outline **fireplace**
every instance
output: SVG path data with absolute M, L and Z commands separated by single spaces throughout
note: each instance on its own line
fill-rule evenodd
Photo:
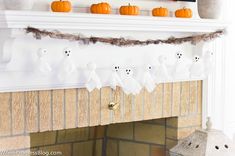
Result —
M 196 129 L 200 129 L 202 122 L 201 113 L 202 115 L 202 81 L 194 81 L 190 82 L 169 83 L 159 84 L 153 93 L 148 93 L 143 89 L 140 94 L 135 96 L 124 94 L 120 87 L 116 92 L 107 87 L 100 90 L 96 90 L 90 93 L 84 89 L 55 90 L 51 91 L 37 91 L 27 92 L 5 93 L 0 94 L 1 104 L 3 109 L 1 109 L 1 132 L 0 147 L 5 150 L 23 152 L 31 150 L 31 152 L 57 152 L 57 155 L 63 154 L 65 156 L 100 156 L 98 155 L 106 156 L 113 155 L 126 156 L 138 155 L 145 156 L 164 156 L 170 148 L 177 144 L 178 140 L 182 139 L 190 134 Z M 108 103 L 113 101 L 119 103 L 119 107 L 115 110 L 108 109 Z
M 125 16 L 117 15 L 122 2 L 108 0 L 112 7 L 112 13 L 108 15 L 89 14 L 90 1 L 73 1 L 73 13 L 53 13 L 49 11 L 49 0 L 35 1 L 34 11 L 12 10 L 0 11 L 0 156 L 10 154 L 16 156 L 23 154 L 24 156 L 45 154 L 69 156 L 167 156 L 170 149 L 180 140 L 203 126 L 209 111 L 213 110 L 212 103 L 217 105 L 222 102 L 220 98 L 223 75 L 223 57 L 222 40 L 206 44 L 204 42 L 215 38 L 222 34 L 227 24 L 216 20 L 199 19 L 197 11 L 197 3 L 149 0 L 151 1 L 134 0 L 135 5 L 141 6 L 140 16 Z M 108 80 L 114 69 L 110 68 L 116 65 L 123 72 L 118 74 L 123 81 L 127 78 L 122 74 L 131 69 L 134 74 L 132 78 L 142 85 L 138 92 L 126 91 L 128 87 L 121 85 L 113 87 Z M 205 76 L 200 71 L 198 76 L 198 72 L 189 72 L 189 67 L 211 52 L 215 54 L 214 59 L 216 71 Z M 156 72 L 147 73 L 154 77 L 154 85 L 143 84 L 137 75 L 146 74 L 146 67 L 156 70 L 169 68 L 165 75 L 159 78 Z M 102 81 L 102 85 L 97 85 L 95 89 L 87 87 L 86 72 L 90 63 L 96 67 L 93 71 Z M 181 19 L 173 17 L 175 10 L 185 7 L 191 8 L 193 13 L 193 19 Z M 169 17 L 150 17 L 153 6 L 163 6 L 169 8 Z M 63 73 L 60 65 L 66 63 L 65 54 L 73 56 L 70 63 L 76 66 L 74 73 Z M 182 56 L 188 61 L 186 76 L 184 71 L 177 75 L 175 67 Z M 37 65 L 46 60 L 47 67 Z M 38 52 L 46 52 L 44 59 Z M 166 61 L 162 64 L 160 58 Z M 217 113 L 212 118 L 216 120 Z M 62 74 L 62 80 L 58 79 Z M 189 43 L 199 43 L 194 45 Z M 154 91 L 150 89 L 154 86 Z

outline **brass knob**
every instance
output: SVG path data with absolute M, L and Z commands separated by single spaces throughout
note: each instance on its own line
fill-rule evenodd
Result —
M 110 102 L 108 106 L 109 110 L 116 110 L 119 106 L 119 104 L 114 102 Z

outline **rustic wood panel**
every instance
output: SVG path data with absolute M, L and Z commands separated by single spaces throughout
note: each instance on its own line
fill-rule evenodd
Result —
M 65 90 L 65 123 L 66 129 L 73 128 L 77 126 L 77 89 L 68 89 L 70 90 Z
M 89 122 L 89 111 L 88 113 L 89 105 L 89 96 L 88 96 L 89 94 L 87 90 L 85 89 L 79 89 L 78 92 L 78 127 L 84 127 L 88 126 Z
M 123 108 L 123 104 L 124 106 L 123 101 L 123 92 L 121 88 L 119 87 L 117 87 L 115 91 L 114 89 L 112 92 L 112 97 L 113 101 L 117 102 L 118 104 L 119 102 L 119 108 L 117 110 L 113 111 L 112 117 L 113 121 L 113 123 L 117 123 L 122 122 L 123 118 L 122 114 Z
M 156 96 L 155 102 L 156 100 L 155 104 L 156 102 L 156 109 L 155 118 L 161 118 L 163 115 L 163 89 L 164 85 L 162 84 L 158 84 L 154 92 L 155 92 L 155 98 Z
M 101 124 L 100 123 L 100 110 L 101 106 L 100 95 L 100 90 L 96 89 L 94 90 L 90 93 L 89 100 L 89 112 L 90 118 L 89 116 L 90 121 L 89 122 L 89 126 L 93 126 Z
M 173 93 L 172 98 L 173 98 L 172 103 L 172 116 L 178 116 L 180 113 L 180 109 L 181 93 L 181 83 L 179 82 L 177 83 L 173 83 L 173 89 L 172 87 L 173 92 L 172 90 Z
M 101 125 L 109 124 L 112 121 L 110 121 L 111 119 L 111 115 L 110 117 L 111 112 L 112 111 L 108 109 L 108 105 L 111 101 L 111 97 L 112 89 L 109 87 L 104 87 L 106 88 L 102 88 L 101 91 Z
M 39 118 L 38 111 L 38 93 L 37 91 L 33 91 L 31 92 L 25 92 L 25 107 L 26 111 L 25 109 L 26 115 L 25 114 L 26 118 L 26 132 L 37 132 L 39 130 L 38 123 L 38 116 Z
M 192 81 L 194 82 L 190 82 L 190 92 L 189 99 L 190 97 L 189 109 L 189 113 L 192 114 L 197 112 L 197 81 Z
M 39 91 L 39 111 L 40 117 L 39 121 L 40 125 L 39 127 L 40 131 L 47 131 L 52 130 L 52 106 L 51 99 L 52 101 L 51 95 L 51 91 Z
M 14 134 L 22 134 L 25 132 L 34 132 L 39 131 L 57 130 L 65 128 L 85 127 L 89 125 L 93 126 L 101 124 L 106 124 L 122 122 L 135 121 L 146 119 L 158 118 L 183 115 L 182 116 L 190 114 L 201 113 L 202 109 L 202 81 L 195 82 L 185 82 L 162 84 L 158 85 L 153 93 L 149 93 L 145 90 L 142 90 L 141 93 L 135 96 L 129 95 L 125 95 L 119 86 L 116 91 L 112 90 L 108 87 L 93 91 L 89 94 L 86 89 L 78 89 L 31 92 L 10 93 L 0 94 L 1 109 L 0 110 L 0 136 L 8 135 L 12 132 Z M 118 102 L 120 106 L 116 111 L 110 111 L 107 106 L 110 101 Z
M 164 96 L 163 103 L 163 117 L 170 117 L 172 113 L 172 83 L 165 83 L 164 86 L 164 92 L 163 90 L 164 95 L 163 98 Z
M 64 90 L 56 90 L 52 91 L 52 104 L 53 108 L 52 106 L 53 114 L 53 130 L 58 130 L 63 129 L 65 128 L 64 113 L 65 113 L 64 110 Z
M 144 111 L 144 118 L 145 120 L 153 118 L 153 112 L 154 114 L 153 109 L 153 99 L 154 101 L 153 97 L 154 93 L 149 93 L 145 88 L 144 90 L 144 109 L 143 107 Z
M 135 109 L 135 115 L 134 113 L 135 119 L 136 121 L 143 120 L 144 118 L 144 97 L 145 91 L 143 90 L 141 90 L 140 94 L 139 94 L 134 97 Z
M 11 131 L 11 125 L 10 104 L 10 93 L 1 93 L 0 96 L 0 108 L 1 106 L 0 111 L 0 136 L 5 136 L 10 135 Z
M 24 109 L 25 99 L 24 92 L 19 92 L 15 93 L 12 93 L 12 133 L 13 135 L 22 134 L 24 133 L 25 127 L 24 115 L 25 113 Z
M 185 82 L 181 83 L 181 115 L 187 115 L 189 112 L 189 96 L 190 86 L 190 82 Z
M 132 95 L 131 94 L 129 95 L 124 94 L 124 107 L 123 105 L 124 111 L 123 110 L 124 116 L 123 117 L 124 122 L 131 121 L 132 119 L 132 112 L 133 114 L 132 110 L 133 112 L 132 105 Z
M 198 107 L 197 105 L 198 109 L 198 113 L 202 113 L 202 88 L 203 90 L 202 86 L 203 87 L 202 81 L 198 81 L 197 86 L 197 103 Z

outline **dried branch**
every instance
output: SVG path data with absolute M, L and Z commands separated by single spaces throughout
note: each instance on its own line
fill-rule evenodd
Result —
M 43 37 L 49 37 L 55 39 L 63 39 L 71 41 L 79 41 L 84 44 L 88 44 L 92 43 L 94 44 L 98 42 L 103 43 L 109 44 L 121 47 L 128 46 L 133 46 L 137 45 L 144 46 L 154 44 L 154 45 L 161 44 L 180 44 L 184 43 L 189 42 L 192 44 L 196 44 L 202 41 L 204 41 L 204 42 L 213 40 L 219 37 L 225 33 L 225 30 L 219 30 L 211 33 L 207 33 L 199 35 L 196 35 L 184 37 L 179 38 L 171 37 L 165 40 L 158 39 L 154 40 L 146 40 L 144 41 L 121 38 L 114 38 L 94 37 L 85 37 L 81 35 L 78 35 L 66 33 L 62 33 L 59 31 L 53 31 L 41 30 L 36 28 L 30 27 L 29 27 L 25 29 L 25 30 L 27 34 L 32 33 L 33 35 L 36 39 L 40 39 Z

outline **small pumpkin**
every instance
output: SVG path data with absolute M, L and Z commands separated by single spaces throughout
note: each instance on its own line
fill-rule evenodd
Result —
M 103 2 L 102 3 L 94 4 L 92 4 L 90 8 L 90 12 L 96 14 L 110 14 L 111 12 L 111 7 L 109 3 Z
M 72 5 L 70 1 L 64 0 L 60 0 L 56 1 L 53 1 L 51 4 L 51 10 L 54 12 L 70 12 L 72 9 Z
M 169 15 L 169 12 L 167 8 L 160 7 L 158 8 L 154 8 L 152 11 L 152 15 L 155 16 L 165 17 Z
M 184 7 L 184 8 L 176 10 L 175 12 L 175 16 L 179 18 L 192 18 L 192 16 L 193 14 L 191 9 L 187 8 Z
M 120 14 L 123 15 L 139 15 L 140 11 L 140 10 L 138 6 L 134 6 L 129 4 L 130 5 L 125 6 L 121 6 L 119 10 Z

